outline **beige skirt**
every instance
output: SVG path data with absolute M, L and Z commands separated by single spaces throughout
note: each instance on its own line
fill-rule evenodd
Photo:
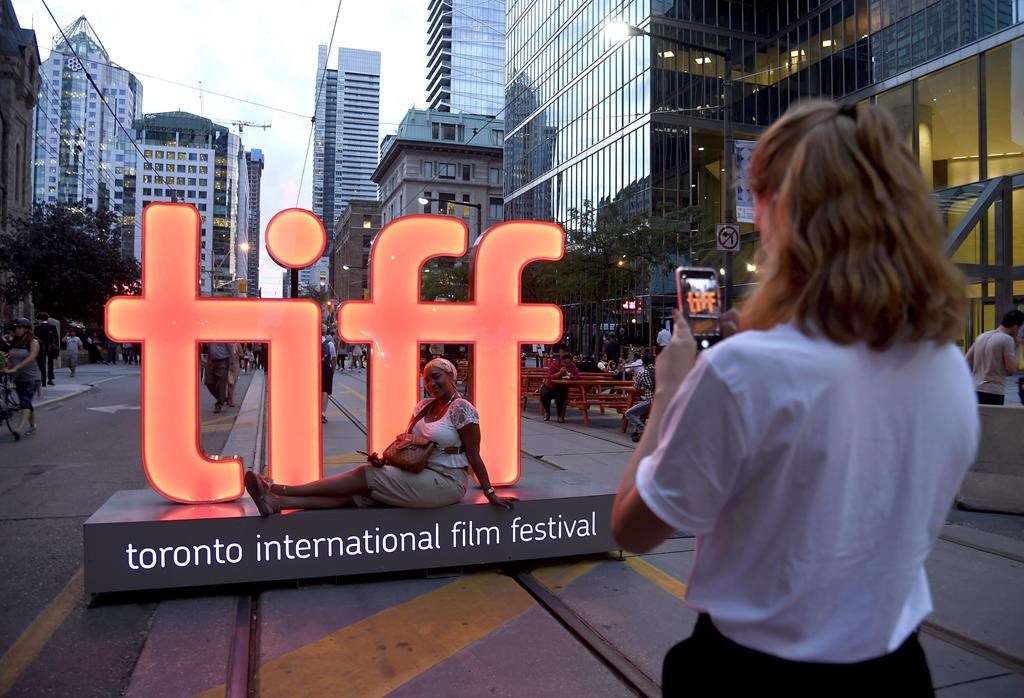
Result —
M 357 495 L 353 498 L 356 505 L 360 507 L 387 506 L 410 508 L 436 508 L 446 506 L 460 501 L 467 491 L 467 468 L 447 468 L 439 466 L 429 466 L 419 473 L 413 473 L 388 465 L 379 468 L 369 467 L 364 470 L 370 490 L 370 495 Z

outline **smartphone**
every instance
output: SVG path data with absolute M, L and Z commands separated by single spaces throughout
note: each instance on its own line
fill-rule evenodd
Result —
M 689 325 L 694 337 L 703 339 L 716 340 L 721 338 L 721 297 L 717 271 L 711 268 L 703 267 L 677 267 L 676 272 L 676 280 L 678 304 L 679 310 Z

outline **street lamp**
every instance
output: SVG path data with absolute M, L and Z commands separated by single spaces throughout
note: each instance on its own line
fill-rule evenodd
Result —
M 417 199 L 419 204 L 425 206 L 432 202 L 451 204 L 456 206 L 458 205 L 470 207 L 476 209 L 477 233 L 478 238 L 482 233 L 482 224 L 481 220 L 482 216 L 482 204 L 478 203 L 473 203 L 465 201 L 460 202 L 456 201 L 443 201 L 437 198 L 433 198 L 421 196 Z
M 625 22 L 616 20 L 606 24 L 604 31 L 609 42 L 618 43 L 640 35 L 670 43 L 682 48 L 699 51 L 719 56 L 724 60 L 723 87 L 724 96 L 722 108 L 723 140 L 723 168 L 725 183 L 725 225 L 735 225 L 735 194 L 733 186 L 734 168 L 734 148 L 731 113 L 733 98 L 731 51 L 679 40 L 669 36 L 653 33 Z M 733 252 L 726 252 L 726 261 L 725 308 L 731 307 L 733 291 Z
M 251 246 L 249 242 L 242 242 L 239 246 L 240 251 L 247 254 L 250 250 Z

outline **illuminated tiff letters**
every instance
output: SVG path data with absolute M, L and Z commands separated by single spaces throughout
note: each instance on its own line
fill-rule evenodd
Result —
M 474 403 L 481 416 L 482 456 L 494 485 L 512 484 L 518 479 L 520 468 L 520 390 L 519 375 L 521 343 L 551 343 L 560 340 L 562 320 L 559 307 L 546 304 L 524 304 L 521 300 L 522 269 L 532 261 L 561 259 L 565 237 L 560 227 L 550 223 L 508 222 L 489 229 L 474 245 L 470 273 L 470 303 L 420 302 L 420 269 L 430 257 L 460 256 L 466 253 L 468 226 L 452 217 L 416 215 L 400 218 L 385 226 L 374 240 L 370 258 L 370 301 L 345 301 L 338 311 L 340 333 L 346 342 L 370 342 L 372 354 L 368 378 L 370 446 L 379 452 L 405 429 L 419 394 L 419 343 L 472 343 L 475 348 L 471 384 Z
M 242 495 L 242 462 L 237 459 L 212 460 L 199 446 L 199 343 L 210 341 L 268 343 L 268 463 L 271 476 L 280 483 L 298 483 L 321 477 L 322 468 L 319 410 L 320 310 L 313 300 L 202 298 L 198 296 L 199 216 L 194 207 L 182 204 L 150 204 L 143 213 L 143 294 L 139 297 L 117 297 L 108 302 L 106 328 L 111 340 L 142 343 L 142 451 L 144 470 L 153 488 L 171 500 L 192 503 L 231 501 Z M 341 333 L 346 341 L 371 343 L 368 410 L 371 448 L 380 451 L 404 428 L 418 395 L 418 345 L 422 342 L 475 343 L 473 390 L 482 423 L 482 452 L 495 484 L 511 484 L 519 475 L 519 343 L 558 341 L 561 333 L 561 313 L 556 306 L 521 303 L 521 271 L 530 261 L 561 259 L 564 241 L 562 230 L 553 224 L 516 222 L 498 225 L 481 237 L 474 249 L 469 303 L 419 303 L 419 273 L 424 262 L 434 256 L 459 256 L 466 252 L 467 228 L 462 222 L 446 217 L 412 216 L 393 221 L 380 232 L 371 251 L 370 301 L 345 303 L 339 310 Z M 308 266 L 321 256 L 327 238 L 318 219 L 308 211 L 290 208 L 276 215 L 267 226 L 266 245 L 276 263 L 295 269 Z

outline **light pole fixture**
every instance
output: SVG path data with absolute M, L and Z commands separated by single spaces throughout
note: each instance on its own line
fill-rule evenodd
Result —
M 239 247 L 240 251 L 247 254 L 250 250 L 251 246 L 249 242 L 243 242 L 239 244 Z
M 478 203 L 441 200 L 437 198 L 435 198 L 421 196 L 417 198 L 419 204 L 425 206 L 432 202 L 450 204 L 454 206 L 465 206 L 473 208 L 476 212 L 477 230 L 477 239 L 482 233 L 482 204 Z
M 734 142 L 732 128 L 732 114 L 733 92 L 731 52 L 729 48 L 724 49 L 687 42 L 665 35 L 652 33 L 646 30 L 622 21 L 617 20 L 606 23 L 604 30 L 605 36 L 611 43 L 619 43 L 634 37 L 645 36 L 675 45 L 681 48 L 703 52 L 721 57 L 724 63 L 723 76 L 723 95 L 722 114 L 723 136 L 723 169 L 725 184 L 725 225 L 735 225 L 735 195 L 733 183 L 734 171 Z M 725 307 L 730 308 L 732 304 L 733 286 L 733 252 L 726 252 L 725 275 Z M 696 60 L 702 65 L 710 61 L 705 55 Z

